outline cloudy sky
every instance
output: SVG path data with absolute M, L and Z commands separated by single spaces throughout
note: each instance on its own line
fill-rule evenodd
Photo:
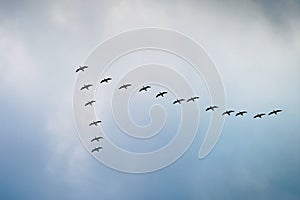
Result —
M 300 2 L 295 0 L 279 1 L 178 1 L 135 1 L 131 0 L 99 1 L 18 1 L 0 0 L 0 111 L 0 199 L 90 199 L 94 198 L 109 199 L 299 199 L 300 195 L 300 84 L 299 80 L 300 68 Z M 251 115 L 261 111 L 266 112 L 278 107 L 284 110 L 280 115 L 255 122 L 250 116 L 244 119 L 228 118 L 225 123 L 221 137 L 213 151 L 203 160 L 198 160 L 198 152 L 206 127 L 200 126 L 199 133 L 191 147 L 176 163 L 160 171 L 141 175 L 128 174 L 115 171 L 101 164 L 86 151 L 77 134 L 73 118 L 72 102 L 73 88 L 76 78 L 75 70 L 98 44 L 110 37 L 121 32 L 142 27 L 158 27 L 171 29 L 184 33 L 202 45 L 218 69 L 224 84 L 228 108 L 239 109 L 247 109 Z M 209 117 L 203 119 L 205 124 Z

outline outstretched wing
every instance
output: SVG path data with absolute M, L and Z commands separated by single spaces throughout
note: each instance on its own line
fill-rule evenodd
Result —
M 208 109 L 207 107 L 205 111 L 208 111 L 212 109 L 212 107 L 208 107 Z

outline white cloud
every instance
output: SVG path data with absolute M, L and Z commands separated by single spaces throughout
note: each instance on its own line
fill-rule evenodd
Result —
M 23 17 L 27 20 L 15 19 L 12 23 L 0 23 L 0 77 L 1 89 L 10 88 L 10 92 L 16 94 L 21 98 L 27 98 L 30 102 L 40 104 L 48 118 L 45 124 L 51 147 L 51 155 L 46 172 L 57 176 L 61 176 L 77 185 L 81 185 L 81 176 L 89 176 L 85 169 L 91 167 L 86 163 L 91 157 L 81 146 L 74 127 L 71 105 L 73 79 L 75 78 L 74 69 L 90 50 L 107 37 L 125 30 L 139 27 L 150 26 L 172 28 L 190 36 L 203 45 L 217 66 L 224 80 L 230 104 L 250 106 L 281 103 L 286 100 L 284 95 L 291 95 L 295 97 L 295 101 L 299 101 L 299 94 L 288 94 L 299 90 L 300 59 L 300 16 L 299 5 L 292 1 L 288 2 L 279 21 L 273 21 L 267 16 L 262 5 L 253 1 L 243 1 L 237 6 L 236 2 L 178 1 L 131 1 L 93 2 L 88 7 L 86 2 L 77 1 L 73 4 L 66 2 L 57 1 L 53 3 L 49 1 L 40 12 L 28 13 Z M 50 27 L 36 28 L 34 20 L 44 16 L 42 21 Z M 245 179 L 249 178 L 249 184 L 256 184 L 255 180 L 250 179 L 251 174 L 245 173 Z M 34 28 L 36 33 L 29 38 L 26 32 Z M 29 23 L 27 29 L 23 31 L 21 23 Z M 262 97 L 259 102 L 252 102 L 258 95 Z M 110 180 L 111 188 L 115 184 L 114 180 Z

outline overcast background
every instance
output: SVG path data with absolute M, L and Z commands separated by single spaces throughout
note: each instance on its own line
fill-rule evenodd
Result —
M 18 1 L 0 0 L 0 156 L 0 199 L 179 199 L 300 199 L 300 81 L 300 2 L 292 0 L 282 1 L 148 1 L 63 1 L 59 0 L 45 1 Z M 255 121 L 249 117 L 245 120 L 229 118 L 226 122 L 220 140 L 210 155 L 203 160 L 198 160 L 198 151 L 203 137 L 198 137 L 184 156 L 168 168 L 152 173 L 140 175 L 134 175 L 117 172 L 102 165 L 86 152 L 77 135 L 73 120 L 72 101 L 73 84 L 76 76 L 74 71 L 97 45 L 108 37 L 123 31 L 146 26 L 163 27 L 179 31 L 191 37 L 204 47 L 220 72 L 225 86 L 228 107 L 238 109 L 244 108 L 251 110 L 251 114 L 262 111 L 266 112 L 276 108 L 281 108 L 285 111 L 276 117 Z

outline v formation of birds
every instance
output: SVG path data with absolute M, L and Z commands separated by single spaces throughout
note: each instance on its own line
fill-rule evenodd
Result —
M 183 98 L 174 100 L 172 104 L 181 104 L 184 102 L 194 102 L 199 99 L 199 96 L 193 96 L 187 99 Z M 119 87 L 119 90 L 126 90 L 133 85 L 129 83 L 125 83 Z M 212 112 L 219 108 L 218 107 L 217 105 L 211 105 L 204 110 L 207 112 L 212 111 Z M 137 91 L 141 92 L 147 92 L 152 87 L 149 85 L 145 85 L 147 86 L 144 86 Z M 243 116 L 249 112 L 245 110 L 241 110 L 243 111 L 237 111 L 235 115 L 236 117 Z M 155 97 L 158 98 L 163 98 L 169 92 L 165 91 L 163 91 L 158 93 Z M 226 110 L 221 114 L 224 116 L 231 116 L 231 114 L 236 112 L 233 110 Z M 81 71 L 84 72 L 87 68 L 88 70 L 88 66 L 84 65 L 86 66 L 79 66 L 76 70 L 75 72 L 77 73 Z M 276 109 L 269 112 L 268 115 L 276 115 L 283 111 L 280 109 Z M 108 83 L 113 80 L 112 79 L 111 77 L 106 77 L 108 78 L 103 78 L 100 82 L 100 84 L 107 83 Z M 94 85 L 89 83 L 88 84 L 84 84 L 80 89 L 81 90 L 90 90 L 88 89 Z M 91 143 L 96 142 L 100 142 L 100 140 L 105 138 L 99 136 L 97 136 L 92 139 L 91 138 Z M 258 113 L 253 116 L 254 119 L 259 118 L 264 118 L 262 117 L 266 115 L 266 113 Z M 103 121 L 97 120 L 90 123 L 89 126 L 97 126 Z M 98 146 L 91 150 L 92 154 L 94 152 L 99 152 L 104 147 Z M 97 102 L 94 100 L 92 100 L 85 103 L 85 106 L 93 106 L 93 104 Z

